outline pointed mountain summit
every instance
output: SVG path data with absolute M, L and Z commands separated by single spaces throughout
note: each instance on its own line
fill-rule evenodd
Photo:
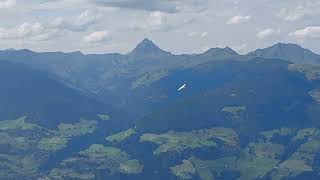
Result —
M 148 57 L 152 56 L 156 56 L 171 55 L 171 53 L 163 50 L 161 49 L 149 39 L 147 38 L 145 38 L 142 42 L 138 44 L 134 50 L 128 54 L 128 56 L 133 57 L 143 57 L 148 56 Z
M 232 49 L 230 47 L 226 46 L 225 48 L 212 48 L 201 54 L 200 55 L 200 56 L 211 57 L 215 56 L 216 57 L 233 56 L 235 56 L 240 55 Z
M 266 58 L 275 58 L 282 59 L 290 61 L 294 63 L 303 64 L 320 64 L 320 55 L 319 55 L 315 53 L 296 44 L 292 44 L 278 43 L 274 45 L 273 46 L 262 49 L 258 49 L 248 54 L 250 56 L 254 56 Z
M 16 51 L 16 49 L 12 48 L 10 48 L 5 50 L 3 51 Z

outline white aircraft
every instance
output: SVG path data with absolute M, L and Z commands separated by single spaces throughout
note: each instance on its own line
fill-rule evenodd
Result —
M 180 91 L 186 88 L 187 84 L 182 85 L 180 88 L 179 87 L 177 91 Z

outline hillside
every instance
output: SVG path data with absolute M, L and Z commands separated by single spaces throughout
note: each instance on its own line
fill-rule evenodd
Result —
M 254 128 L 252 130 L 267 130 L 265 129 L 286 126 L 300 126 L 314 123 L 315 119 L 308 114 L 310 109 L 319 108 L 314 99 L 310 96 L 310 92 L 318 86 L 317 81 L 310 81 L 304 75 L 288 69 L 288 63 L 281 60 L 268 60 L 260 58 L 255 58 L 248 62 L 230 61 L 221 61 L 200 65 L 193 69 L 184 70 L 171 75 L 160 81 L 158 86 L 168 87 L 172 87 L 172 93 L 182 98 L 160 111 L 154 113 L 146 117 L 141 123 L 144 131 L 159 132 L 167 131 L 173 128 L 183 131 L 193 129 L 202 128 L 215 125 L 224 126 L 235 128 Z M 178 84 L 173 85 L 172 82 L 177 82 L 183 80 L 188 83 L 187 88 L 181 92 L 177 92 L 174 87 L 179 87 Z M 232 115 L 236 116 L 241 115 L 237 121 L 234 120 Z M 228 114 L 229 110 L 234 109 L 234 113 Z
M 71 123 L 77 122 L 81 117 L 86 118 L 95 117 L 97 114 L 102 113 L 108 110 L 107 106 L 91 97 L 88 94 L 78 90 L 73 89 L 56 80 L 53 76 L 47 73 L 34 70 L 19 64 L 4 61 L 0 61 L 0 80 L 2 83 L 0 90 L 0 119 L 3 120 L 15 118 L 23 116 L 27 116 L 31 118 L 31 121 L 47 127 L 56 126 L 62 122 Z
M 307 49 L 301 47 L 301 46 L 294 44 L 293 44 L 278 43 L 274 45 L 263 49 L 258 49 L 248 54 L 249 56 L 253 56 L 267 58 L 276 58 L 285 60 L 290 61 L 294 63 L 301 64 L 319 64 L 320 62 L 320 55 L 317 54 Z
M 85 55 L 79 52 L 71 53 L 56 52 L 50 53 L 38 53 L 27 50 L 9 50 L 0 52 L 0 79 L 2 83 L 0 90 L 0 179 L 114 179 L 155 179 L 198 179 L 205 180 L 220 179 L 254 180 L 319 179 L 320 165 L 318 159 L 320 148 L 319 124 L 320 110 L 320 69 L 317 65 L 293 63 L 289 60 L 290 56 L 274 58 L 266 55 L 251 55 L 241 56 L 228 47 L 211 49 L 202 54 L 184 55 L 175 55 L 161 49 L 150 40 L 146 39 L 128 54 Z

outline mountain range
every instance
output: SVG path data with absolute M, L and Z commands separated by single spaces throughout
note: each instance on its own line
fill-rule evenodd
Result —
M 270 179 L 274 180 L 287 179 L 319 179 L 320 167 L 319 157 L 320 147 L 320 80 L 320 55 L 296 45 L 279 43 L 264 49 L 259 49 L 245 55 L 240 55 L 229 47 L 221 48 L 213 48 L 201 54 L 187 54 L 177 55 L 161 49 L 149 39 L 144 39 L 134 50 L 127 54 L 93 54 L 54 52 L 39 53 L 28 50 L 17 50 L 11 49 L 0 51 L 0 143 L 0 179 L 156 179 L 237 179 L 241 180 Z
M 136 48 L 126 55 L 116 53 L 106 54 L 91 54 L 85 55 L 80 52 L 66 53 L 60 52 L 38 53 L 28 50 L 14 50 L 12 49 L 0 51 L 0 60 L 4 60 L 21 63 L 32 68 L 50 73 L 57 77 L 58 80 L 69 86 L 98 96 L 100 101 L 123 108 L 130 107 L 140 107 L 144 105 L 135 103 L 140 102 L 147 103 L 148 100 L 140 96 L 145 96 L 144 88 L 176 71 L 191 68 L 201 64 L 209 63 L 218 60 L 250 60 L 256 57 L 267 58 L 280 59 L 299 64 L 309 64 L 316 65 L 320 63 L 320 56 L 312 52 L 297 45 L 279 43 L 273 46 L 263 49 L 259 49 L 246 55 L 238 55 L 235 51 L 228 47 L 222 48 L 213 48 L 201 54 L 183 55 L 175 55 L 161 49 L 150 40 L 146 38 L 136 46 Z M 152 106 L 148 106 L 141 109 L 132 109 L 132 113 L 136 112 L 141 115 L 143 111 L 151 112 L 153 110 L 148 110 Z M 153 106 L 163 102 L 155 97 L 151 99 L 153 100 Z M 129 97 L 133 100 L 128 102 Z M 142 99 L 142 101 L 137 101 L 137 99 Z

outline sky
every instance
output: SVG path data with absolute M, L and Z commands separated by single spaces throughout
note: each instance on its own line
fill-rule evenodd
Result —
M 117 52 L 125 54 L 129 52 L 141 41 L 146 37 L 152 40 L 163 49 L 177 54 L 192 53 L 200 53 L 212 47 L 222 47 L 229 46 L 241 54 L 244 54 L 258 48 L 265 48 L 278 42 L 289 43 L 295 43 L 320 54 L 320 0 L 314 0 L 0 0 L 0 49 L 30 49 L 36 51 L 62 51 L 66 52 L 79 51 L 86 53 L 106 53 Z

